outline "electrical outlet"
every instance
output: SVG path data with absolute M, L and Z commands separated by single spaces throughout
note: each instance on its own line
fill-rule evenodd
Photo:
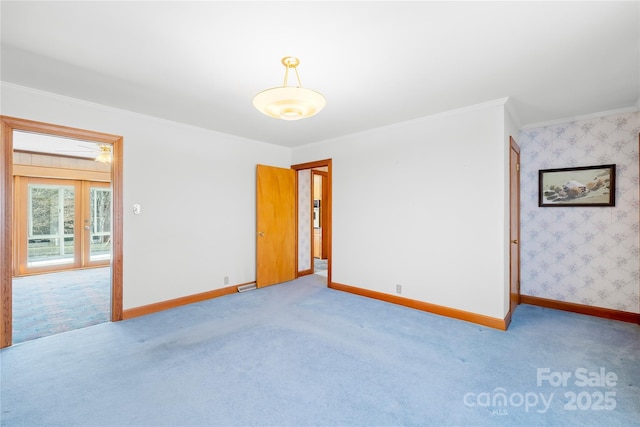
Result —
M 225 285 L 229 284 L 229 276 L 225 276 L 224 279 L 224 283 Z
M 401 294 L 402 292 L 402 285 L 398 284 L 396 286 L 396 292 L 397 294 Z

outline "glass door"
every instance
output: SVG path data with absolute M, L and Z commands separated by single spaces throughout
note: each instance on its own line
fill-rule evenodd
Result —
M 110 183 L 25 177 L 16 177 L 16 207 L 17 229 L 16 244 L 18 252 L 18 275 L 22 275 L 93 266 L 109 265 L 111 257 L 111 217 L 112 201 Z
M 27 188 L 28 193 L 27 198 L 28 205 L 27 212 L 27 268 L 74 264 L 76 251 L 75 227 L 76 221 L 75 185 L 28 183 Z
M 89 182 L 85 182 L 85 188 L 88 187 L 88 195 L 85 199 L 88 203 L 88 216 L 86 213 L 84 219 L 84 229 L 87 234 L 88 243 L 84 256 L 87 261 L 92 265 L 109 263 L 111 255 L 111 229 L 112 192 L 109 183 Z

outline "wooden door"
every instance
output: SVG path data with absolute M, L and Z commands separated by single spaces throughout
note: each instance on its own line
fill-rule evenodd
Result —
M 321 221 L 322 225 L 321 230 L 321 248 L 322 254 L 321 259 L 326 259 L 329 252 L 328 249 L 328 227 L 324 225 L 329 223 L 328 218 L 328 214 L 329 210 L 327 209 L 328 203 L 328 181 L 326 172 L 322 172 L 322 198 Z
M 510 186 L 510 307 L 509 312 L 513 313 L 515 309 L 520 302 L 520 149 L 515 140 L 510 136 L 510 178 L 509 182 Z
M 256 237 L 256 287 L 263 287 L 296 279 L 296 235 L 295 231 L 296 223 L 296 170 L 273 167 L 264 165 L 257 165 L 256 177 L 256 204 L 257 208 Z

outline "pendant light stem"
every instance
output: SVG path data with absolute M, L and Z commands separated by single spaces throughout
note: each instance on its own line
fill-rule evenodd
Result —
M 298 87 L 300 88 L 302 87 L 299 75 L 297 68 L 297 66 L 294 67 L 294 68 L 298 82 Z
M 286 70 L 283 85 L 283 87 L 287 87 L 288 81 L 288 77 L 289 69 L 292 68 L 295 70 L 297 80 L 298 84 L 297 87 L 300 88 L 302 87 L 297 67 L 299 64 L 299 60 L 294 57 L 284 57 L 281 62 L 284 65 Z

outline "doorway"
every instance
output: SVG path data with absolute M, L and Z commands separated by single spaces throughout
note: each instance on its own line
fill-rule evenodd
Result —
M 64 158 L 22 151 L 20 134 L 16 131 L 14 143 L 14 234 L 13 238 L 15 266 L 12 284 L 12 343 L 17 343 L 108 322 L 111 316 L 110 309 L 111 281 L 110 277 L 112 205 L 109 167 L 95 163 L 94 159 Z M 34 166 L 44 160 L 47 165 L 53 159 L 59 164 L 71 163 L 76 169 L 66 169 L 70 179 L 57 179 L 27 176 L 21 174 L 46 174 L 46 168 Z M 80 177 L 87 172 L 81 168 L 106 169 L 103 182 L 71 179 Z M 25 156 L 29 161 L 30 169 L 24 170 Z
M 110 321 L 122 320 L 122 148 L 123 139 L 119 136 L 4 116 L 0 116 L 0 186 L 2 190 L 0 201 L 0 263 L 2 267 L 0 278 L 0 348 L 12 345 L 13 303 L 13 276 L 20 276 L 20 262 L 26 263 L 23 275 L 34 274 L 38 268 L 50 269 L 52 265 L 70 264 L 73 268 L 105 265 L 110 274 Z M 33 169 L 33 165 L 15 164 L 14 142 L 15 132 L 45 136 L 57 141 L 67 140 L 101 145 L 101 151 L 108 151 L 111 162 L 108 169 L 111 183 L 104 185 L 91 179 L 73 179 L 69 182 L 69 176 L 60 176 L 62 168 L 50 167 L 45 175 L 41 173 L 23 180 L 27 190 L 22 196 L 27 201 L 19 207 L 13 196 L 19 192 L 14 180 L 15 172 L 24 177 L 24 170 Z M 39 258 L 46 266 L 33 264 L 29 266 L 29 254 L 30 244 L 34 255 L 36 246 L 43 252 L 49 252 L 49 259 Z M 80 202 L 83 212 L 71 214 L 70 204 L 77 204 L 76 192 L 86 195 Z M 45 213 L 33 224 L 33 204 L 35 200 L 36 208 L 44 209 Z M 55 155 L 55 150 L 61 148 L 58 144 L 50 141 L 43 152 Z M 106 199 L 110 199 L 111 217 L 104 216 Z M 15 239 L 18 228 L 27 232 L 27 238 Z M 26 212 L 21 226 L 16 212 L 21 209 Z M 29 203 L 31 203 L 31 219 L 28 219 Z M 21 250 L 27 253 L 26 257 L 18 255 Z M 59 155 L 59 157 L 83 157 L 70 155 Z M 54 180 L 45 182 L 37 181 L 43 178 Z M 92 218 L 91 205 L 95 209 Z M 104 259 L 107 251 L 110 259 Z
M 256 165 L 256 288 L 284 282 L 301 276 L 313 274 L 314 270 L 312 246 L 314 229 L 313 206 L 312 170 L 317 169 L 325 173 L 323 177 L 326 194 L 323 194 L 323 211 L 322 218 L 324 231 L 323 256 L 326 261 L 326 284 L 331 285 L 331 228 L 332 222 L 331 167 L 331 159 L 293 165 L 288 169 L 264 165 Z
M 327 246 L 327 227 L 325 227 L 327 212 L 325 207 L 327 196 L 327 166 L 311 169 L 312 181 L 313 213 L 312 212 L 313 224 L 313 237 L 312 246 L 313 268 L 313 273 L 323 276 L 327 276 L 327 267 L 328 263 L 327 258 L 328 253 Z
M 509 257 L 510 261 L 510 272 L 509 311 L 508 316 L 511 317 L 517 307 L 520 303 L 520 148 L 512 136 L 510 139 L 510 164 L 509 171 L 510 175 L 509 182 L 510 196 L 509 200 L 510 206 L 510 253 Z
M 331 265 L 332 195 L 332 159 L 326 159 L 313 162 L 297 164 L 290 167 L 298 172 L 298 261 L 299 265 L 298 276 L 310 274 L 315 274 L 326 277 L 327 286 L 331 283 Z

